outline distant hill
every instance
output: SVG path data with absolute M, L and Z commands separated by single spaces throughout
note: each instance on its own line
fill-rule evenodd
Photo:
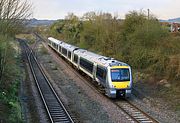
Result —
M 159 21 L 161 22 L 175 22 L 180 23 L 180 18 L 174 18 L 174 19 L 162 20 Z
M 48 26 L 54 23 L 56 20 L 38 20 L 34 18 L 35 19 L 32 19 L 28 20 L 28 26 L 34 27 L 39 26 Z

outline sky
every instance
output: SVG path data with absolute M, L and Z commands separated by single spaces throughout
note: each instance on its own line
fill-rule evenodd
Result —
M 138 10 L 136 11 L 142 10 L 147 11 L 147 9 L 150 9 L 150 13 L 154 15 L 159 19 L 170 19 L 180 17 L 180 0 L 31 0 L 31 2 L 33 6 L 33 14 L 32 18 L 43 19 L 54 19 L 52 20 L 59 19 L 63 19 L 69 13 L 73 13 L 78 16 L 81 17 L 84 13 L 92 11 L 99 12 L 108 12 L 117 15 L 118 13 L 119 18 L 125 18 L 125 13 L 126 15 L 129 11 Z

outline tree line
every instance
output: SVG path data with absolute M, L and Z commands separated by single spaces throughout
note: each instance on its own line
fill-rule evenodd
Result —
M 64 20 L 60 20 L 54 23 L 50 28 L 48 34 L 55 37 L 59 39 L 78 46 L 103 55 L 112 57 L 125 62 L 131 65 L 135 69 L 141 70 L 145 71 L 154 75 L 168 76 L 167 78 L 171 76 L 175 77 L 178 79 L 180 78 L 180 74 L 179 67 L 174 69 L 170 64 L 172 60 L 170 56 L 176 56 L 180 51 L 180 46 L 178 42 L 180 41 L 179 35 L 175 37 L 170 34 L 168 29 L 160 23 L 156 17 L 151 14 L 148 18 L 144 11 L 130 11 L 125 17 L 125 19 L 121 19 L 120 20 L 118 16 L 114 16 L 110 13 L 96 12 L 89 12 L 85 13 L 81 18 L 72 13 L 70 13 L 66 16 Z M 174 70 L 177 72 L 172 72 Z

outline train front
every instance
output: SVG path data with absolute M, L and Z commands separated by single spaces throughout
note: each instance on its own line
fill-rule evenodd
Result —
M 108 74 L 109 88 L 108 96 L 114 98 L 118 97 L 119 96 L 127 98 L 131 96 L 132 84 L 132 76 L 131 67 L 129 66 L 113 66 L 108 68 L 109 70 Z

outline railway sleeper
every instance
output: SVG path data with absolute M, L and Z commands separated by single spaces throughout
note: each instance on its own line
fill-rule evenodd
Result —
M 153 123 L 153 121 L 142 121 L 142 123 Z
M 64 112 L 51 112 L 52 115 L 57 115 L 66 116 L 66 112 L 62 111 Z
M 54 123 L 71 123 L 71 121 L 67 120 L 65 121 L 54 121 Z

